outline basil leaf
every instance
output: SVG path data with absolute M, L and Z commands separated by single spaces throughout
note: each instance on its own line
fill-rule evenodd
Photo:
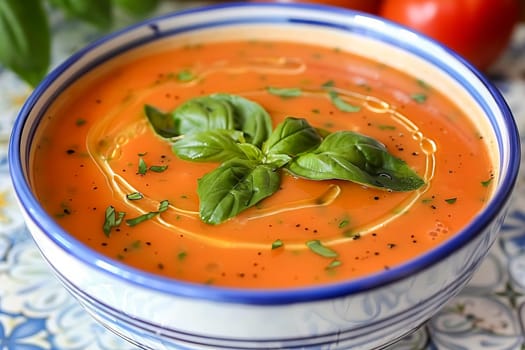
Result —
M 260 147 L 270 134 L 272 126 L 269 114 L 258 104 L 240 96 L 227 94 L 212 94 L 212 95 L 194 98 L 187 101 L 178 107 L 171 113 L 164 113 L 151 106 L 145 106 L 145 113 L 155 132 L 165 138 L 172 138 L 198 131 L 204 131 L 218 129 L 243 131 L 246 141 Z
M 167 170 L 168 169 L 168 165 L 153 165 L 148 168 L 149 170 L 157 173 L 161 173 Z
M 314 253 L 323 257 L 330 258 L 334 258 L 338 257 L 338 253 L 330 248 L 329 248 L 325 246 L 318 240 L 311 240 L 306 242 L 307 247 Z
M 332 90 L 328 92 L 330 98 L 335 107 L 340 110 L 344 112 L 357 112 L 361 110 L 360 106 L 357 106 L 350 104 L 344 100 L 339 96 L 339 94 Z
M 145 221 L 149 220 L 153 218 L 160 213 L 158 212 L 150 212 L 146 213 L 134 218 L 128 219 L 125 221 L 128 226 L 132 227 L 137 225 Z
M 210 224 L 218 224 L 236 215 L 276 192 L 280 185 L 280 175 L 271 167 L 266 165 L 262 165 L 254 161 L 234 159 L 224 163 L 213 171 L 208 173 L 198 180 L 198 188 L 197 190 L 200 202 L 200 216 L 203 221 Z
M 271 248 L 272 250 L 277 249 L 281 247 L 283 247 L 284 244 L 282 240 L 281 239 L 277 239 L 273 242 L 272 243 Z
M 109 237 L 111 232 L 112 228 L 117 227 L 120 225 L 125 215 L 125 212 L 117 212 L 113 206 L 108 206 L 105 211 L 105 220 L 103 226 L 103 231 L 107 237 Z
M 149 123 L 152 127 L 154 129 L 155 133 L 164 138 L 171 138 L 176 137 L 180 135 L 180 129 L 179 125 L 176 120 L 171 113 L 165 113 L 150 105 L 145 105 L 144 110 L 145 114 L 148 119 Z
M 106 29 L 110 27 L 112 20 L 111 0 L 88 0 L 90 1 L 82 0 L 50 0 L 51 4 L 63 10 L 68 16 L 88 22 L 101 28 Z
M 160 213 L 164 212 L 168 209 L 170 204 L 168 200 L 162 200 L 159 204 L 158 212 Z
M 274 166 L 276 168 L 280 168 L 285 166 L 292 158 L 291 156 L 284 154 L 272 154 L 272 153 L 265 156 L 264 159 L 263 163 L 266 164 Z
M 271 94 L 279 96 L 283 98 L 288 98 L 297 97 L 302 95 L 302 90 L 299 88 L 283 88 L 271 87 L 267 87 L 267 92 Z
M 239 158 L 243 159 L 247 158 L 244 152 L 239 146 L 239 142 L 244 141 L 241 131 L 218 129 L 212 130 L 196 132 L 188 134 L 173 144 L 172 149 L 175 154 L 181 159 L 202 162 L 216 162 L 225 161 L 234 158 Z
M 422 186 L 424 182 L 404 161 L 391 155 L 381 143 L 369 137 L 349 131 L 338 131 L 327 136 L 316 150 L 299 156 L 288 163 L 287 168 L 295 175 L 315 180 L 339 179 L 351 181 L 372 187 L 388 189 L 396 191 L 407 191 L 414 190 Z
M 46 74 L 50 63 L 50 30 L 45 11 L 40 0 L 0 0 L 0 63 L 16 73 L 20 77 L 29 84 L 34 87 L 41 81 Z
M 137 174 L 144 175 L 145 175 L 148 169 L 147 165 L 142 156 L 139 156 L 139 162 L 137 168 Z
M 204 131 L 218 129 L 235 129 L 235 111 L 233 106 L 227 101 L 214 97 L 214 95 L 192 98 L 185 102 L 174 110 L 173 115 L 175 122 L 179 127 L 178 134 L 183 135 L 198 131 Z
M 156 8 L 159 3 L 159 0 L 112 0 L 116 5 L 123 9 L 128 13 L 134 16 L 144 16 L 144 14 L 151 12 Z
M 317 147 L 321 143 L 322 139 L 316 129 L 311 126 L 306 120 L 301 118 L 287 117 L 283 122 L 279 124 L 271 134 L 269 138 L 263 147 L 263 152 L 266 154 L 284 154 L 292 156 L 305 152 Z
M 263 155 L 261 150 L 256 146 L 252 144 L 248 143 L 239 143 L 238 146 L 244 154 L 245 158 L 251 160 L 260 161 L 263 159 Z M 239 157 L 242 158 L 244 157 Z
M 139 192 L 132 192 L 134 193 L 127 194 L 126 197 L 129 200 L 139 200 L 143 198 L 143 195 Z
M 210 96 L 215 99 L 229 102 L 233 106 L 235 113 L 235 129 L 243 131 L 247 142 L 255 145 L 261 147 L 263 143 L 269 136 L 272 131 L 272 124 L 270 116 L 262 106 L 255 102 L 237 95 L 227 94 L 214 94 Z

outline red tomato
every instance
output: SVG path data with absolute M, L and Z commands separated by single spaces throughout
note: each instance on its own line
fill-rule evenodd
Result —
M 256 0 L 254 1 L 267 2 L 292 3 L 316 3 L 328 5 L 335 6 L 343 7 L 366 12 L 374 14 L 377 14 L 379 10 L 381 4 L 381 0 L 319 0 Z
M 497 59 L 508 44 L 514 27 L 519 17 L 519 0 L 384 0 L 381 6 L 379 14 L 384 17 L 412 28 L 432 37 L 456 51 L 480 69 L 485 70 Z

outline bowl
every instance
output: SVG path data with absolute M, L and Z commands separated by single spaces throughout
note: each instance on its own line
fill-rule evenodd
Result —
M 146 21 L 102 38 L 74 54 L 45 78 L 28 99 L 18 115 L 10 141 L 9 156 L 10 172 L 16 195 L 30 231 L 44 258 L 65 287 L 92 316 L 112 331 L 136 345 L 146 349 L 350 349 L 372 349 L 385 347 L 417 329 L 467 284 L 498 235 L 518 173 L 520 154 L 519 137 L 511 112 L 500 94 L 485 77 L 459 56 L 432 40 L 405 28 L 372 15 L 332 7 L 307 4 L 225 3 L 218 5 L 186 10 Z M 342 43 L 344 49 L 433 83 L 433 87 L 460 104 L 462 110 L 476 117 L 475 123 L 486 125 L 493 147 L 493 157 L 497 171 L 491 196 L 480 212 L 472 218 L 464 228 L 431 250 L 390 268 L 363 276 L 321 285 L 279 288 L 251 288 L 225 287 L 187 282 L 146 272 L 100 254 L 66 232 L 42 206 L 34 192 L 32 182 L 31 150 L 40 125 L 53 101 L 88 72 L 127 52 L 160 40 L 176 42 L 182 38 L 225 37 L 250 38 L 254 27 L 265 38 L 290 40 L 321 44 L 331 42 Z

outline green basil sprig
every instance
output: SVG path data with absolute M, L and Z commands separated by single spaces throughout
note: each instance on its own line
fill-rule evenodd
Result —
M 134 16 L 143 16 L 154 9 L 158 4 L 160 0 L 0 0 L 0 65 L 11 70 L 31 86 L 36 86 L 47 73 L 51 59 L 50 57 L 51 37 L 49 19 L 51 13 L 50 9 L 54 8 L 64 13 L 67 17 L 90 23 L 104 30 L 110 29 L 113 18 L 113 9 L 118 8 Z
M 188 100 L 173 111 L 164 113 L 149 105 L 145 106 L 145 113 L 154 131 L 160 136 L 172 143 L 172 150 L 181 159 L 199 162 L 220 162 L 219 166 L 198 180 L 198 193 L 200 204 L 200 218 L 208 224 L 218 224 L 235 216 L 276 192 L 280 186 L 282 169 L 294 175 L 313 180 L 337 179 L 350 181 L 376 188 L 398 191 L 410 191 L 421 187 L 425 182 L 404 161 L 391 155 L 381 143 L 369 137 L 349 131 L 339 131 L 332 133 L 315 128 L 302 118 L 288 117 L 271 132 L 271 120 L 267 112 L 257 103 L 236 95 L 215 94 Z

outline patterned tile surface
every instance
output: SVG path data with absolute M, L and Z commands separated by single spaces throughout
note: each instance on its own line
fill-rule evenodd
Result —
M 0 95 L 0 350 L 38 350 L 42 349 L 61 350 L 124 350 L 135 348 L 115 336 L 93 321 L 69 295 L 52 275 L 28 233 L 16 205 L 8 174 L 7 153 L 7 144 L 11 127 L 18 110 L 30 92 L 29 88 L 11 73 L 0 68 L 0 85 L 3 91 Z M 525 349 L 525 175 L 522 171 L 509 214 L 497 243 L 490 252 L 481 269 L 461 294 L 455 298 L 438 314 L 417 332 L 393 346 L 388 350 L 452 350 L 475 349 L 506 350 Z M 525 25 L 517 28 L 512 44 L 498 64 L 489 72 L 489 77 L 503 93 L 516 118 L 521 134 L 525 136 Z M 59 16 L 53 19 L 54 44 L 53 51 L 55 64 L 99 35 L 93 28 L 64 20 Z M 168 1 L 158 12 L 165 12 L 191 3 L 175 4 Z M 129 19 L 118 18 L 118 26 L 129 24 Z M 192 6 L 199 3 L 191 2 Z

